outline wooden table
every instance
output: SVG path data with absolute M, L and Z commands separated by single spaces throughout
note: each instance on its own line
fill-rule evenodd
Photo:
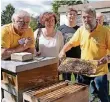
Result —
M 20 62 L 7 60 L 3 60 L 1 61 L 2 75 L 1 87 L 2 89 L 2 98 L 9 100 L 7 101 L 10 102 L 23 102 L 23 98 L 22 94 L 23 92 L 33 88 L 36 86 L 41 87 L 48 84 L 52 83 L 56 83 L 54 82 L 58 81 L 58 73 L 57 68 L 58 62 L 58 58 L 52 57 L 42 57 L 38 58 L 34 58 L 34 60 L 26 62 Z

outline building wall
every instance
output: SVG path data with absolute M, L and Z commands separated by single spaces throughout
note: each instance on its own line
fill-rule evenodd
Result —
M 104 15 L 104 22 L 107 22 L 110 26 L 110 10 L 109 12 L 105 12 L 103 13 Z
M 60 25 L 61 25 L 65 24 L 66 20 L 66 13 L 61 13 L 60 16 Z

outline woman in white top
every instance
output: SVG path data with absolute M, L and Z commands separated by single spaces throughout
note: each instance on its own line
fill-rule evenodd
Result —
M 57 23 L 56 16 L 54 13 L 50 12 L 45 12 L 44 14 L 40 16 L 40 23 L 46 27 L 44 29 L 43 27 L 40 31 L 39 42 L 39 50 L 41 54 L 41 56 L 48 57 L 58 57 L 58 55 L 64 44 L 64 42 L 62 34 L 60 31 L 56 31 L 55 28 L 55 24 Z M 36 39 L 38 32 L 38 28 L 34 33 L 34 35 L 35 39 Z

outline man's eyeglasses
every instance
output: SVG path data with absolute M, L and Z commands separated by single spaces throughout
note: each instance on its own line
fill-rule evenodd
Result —
M 25 22 L 26 21 L 15 21 L 20 25 L 28 25 L 29 23 L 29 21 Z

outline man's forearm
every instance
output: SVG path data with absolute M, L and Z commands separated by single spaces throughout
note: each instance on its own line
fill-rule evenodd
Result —
M 6 50 L 8 49 L 1 49 L 1 59 L 6 59 L 10 58 L 10 56 L 12 52 L 8 51 Z
M 28 50 L 28 46 L 21 45 L 19 46 L 8 50 L 11 51 L 12 51 L 12 53 L 22 52 L 26 50 L 27 48 Z
M 1 54 L 1 58 L 4 59 L 6 59 L 10 57 L 12 53 L 21 52 L 22 52 L 27 49 L 28 49 L 28 47 L 23 45 L 21 45 L 15 48 L 8 49 L 4 48 L 2 48 Z
M 66 52 L 72 48 L 72 45 L 68 43 L 66 43 L 63 48 L 60 52 L 59 55 L 58 55 L 60 60 L 63 60 L 66 56 Z
M 108 63 L 110 60 L 110 55 L 107 55 L 103 57 L 98 61 L 98 65 L 100 65 Z
M 61 51 L 63 51 L 65 53 L 71 49 L 72 48 L 72 44 L 66 43 Z

